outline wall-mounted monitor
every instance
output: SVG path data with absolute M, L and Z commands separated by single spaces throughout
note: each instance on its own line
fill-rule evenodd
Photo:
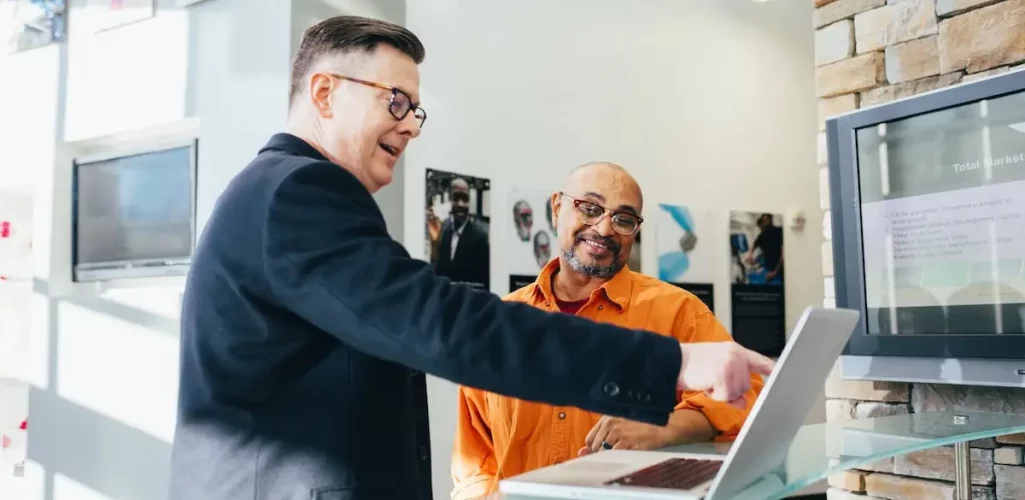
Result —
M 841 373 L 849 378 L 1025 387 L 1025 70 L 952 87 L 839 116 L 826 122 L 832 197 L 832 222 L 837 306 L 862 311 L 862 320 L 841 358 Z
M 72 277 L 75 282 L 104 282 L 145 278 L 179 277 L 187 274 L 196 238 L 195 216 L 197 139 L 192 138 L 129 152 L 122 151 L 74 159 L 72 176 Z

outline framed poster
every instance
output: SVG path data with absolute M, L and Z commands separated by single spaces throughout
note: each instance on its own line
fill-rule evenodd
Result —
M 475 287 L 490 291 L 490 179 L 440 170 L 427 169 L 425 188 L 425 259 L 432 264 L 437 274 L 448 278 L 457 283 L 467 283 Z
M 731 325 L 735 342 L 764 355 L 774 357 L 780 355 L 786 343 L 784 264 L 783 252 L 784 246 L 783 216 L 779 214 L 756 212 L 734 211 L 730 214 L 729 255 L 731 283 Z
M 5 41 L 7 52 L 14 53 L 65 41 L 67 32 L 67 10 L 66 0 L 8 0 L 0 2 L 0 39 Z
M 687 206 L 662 203 L 658 205 L 655 241 L 659 279 L 687 290 L 696 295 L 714 312 L 714 292 L 712 266 L 708 264 L 713 261 L 712 251 L 715 247 L 708 241 L 707 235 L 702 233 L 709 227 L 711 213 L 704 211 L 696 211 Z

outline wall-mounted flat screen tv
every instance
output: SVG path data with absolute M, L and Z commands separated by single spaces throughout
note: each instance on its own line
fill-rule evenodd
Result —
M 833 206 L 832 214 L 837 305 L 862 311 L 863 320 L 844 353 L 866 378 L 1023 385 L 1025 377 L 1025 351 L 1025 71 L 1019 71 L 861 110 L 829 120 L 827 130 Z M 1015 359 L 1009 366 L 992 362 Z M 939 364 L 958 359 L 956 366 Z
M 198 141 L 192 140 L 178 145 L 121 155 L 75 159 L 73 166 L 72 267 L 74 282 L 96 282 L 140 278 L 184 276 L 187 272 L 195 242 L 195 184 Z

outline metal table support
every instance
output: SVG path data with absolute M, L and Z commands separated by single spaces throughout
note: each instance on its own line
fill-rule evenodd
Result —
M 955 483 L 954 500 L 972 500 L 972 487 L 971 470 L 969 442 L 963 441 L 954 445 L 954 462 Z M 966 424 L 968 420 L 967 416 L 955 415 L 953 424 L 962 425 Z

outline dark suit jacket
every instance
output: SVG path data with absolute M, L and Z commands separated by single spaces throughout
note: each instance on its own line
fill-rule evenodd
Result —
M 422 500 L 431 498 L 429 448 L 423 371 L 455 382 L 524 399 L 579 407 L 599 413 L 664 424 L 675 403 L 675 384 L 682 356 L 676 342 L 668 337 L 626 330 L 566 315 L 547 313 L 527 305 L 503 302 L 498 296 L 437 277 L 426 262 L 411 258 L 404 247 L 389 237 L 383 216 L 370 193 L 347 171 L 329 162 L 308 144 L 290 134 L 275 135 L 252 162 L 232 180 L 218 200 L 194 254 L 182 310 L 179 412 L 172 453 L 171 500 Z
M 454 258 L 452 257 L 451 248 L 455 228 L 452 219 L 447 219 L 443 228 L 439 244 L 439 252 L 436 270 L 437 274 L 447 277 L 454 282 L 464 282 L 472 284 L 486 290 L 490 290 L 490 249 L 488 235 L 484 229 L 471 219 L 466 224 L 458 240 Z

